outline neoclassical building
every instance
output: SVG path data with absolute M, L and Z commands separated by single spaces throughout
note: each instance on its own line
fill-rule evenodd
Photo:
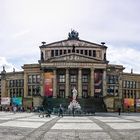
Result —
M 22 72 L 14 72 L 7 73 L 4 68 L 1 74 L 1 97 L 22 97 L 22 106 L 37 106 L 41 105 L 44 97 L 48 98 L 47 99 L 48 105 L 51 109 L 58 106 L 61 102 L 66 109 L 72 97 L 72 91 L 74 87 L 77 89 L 78 93 L 77 99 L 81 105 L 84 110 L 89 110 L 90 113 L 94 110 L 99 111 L 116 111 L 119 106 L 126 110 L 126 107 L 129 105 L 133 111 L 140 108 L 139 107 L 137 102 L 140 97 L 140 74 L 128 73 L 124 73 L 123 70 L 125 69 L 122 65 L 118 65 L 110 64 L 106 57 L 107 55 L 107 47 L 104 42 L 98 44 L 79 39 L 79 35 L 76 31 L 72 30 L 68 35 L 68 39 L 48 44 L 46 42 L 42 42 L 42 45 L 38 48 L 40 48 L 40 59 L 37 64 L 25 64 L 22 66 L 23 70 Z

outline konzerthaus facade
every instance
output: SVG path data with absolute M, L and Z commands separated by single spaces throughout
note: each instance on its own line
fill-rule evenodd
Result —
M 140 74 L 128 73 L 123 72 L 124 68 L 122 65 L 118 65 L 110 64 L 106 57 L 107 51 L 107 47 L 104 42 L 98 44 L 78 39 L 78 32 L 72 31 L 68 34 L 68 39 L 48 44 L 46 42 L 42 42 L 42 46 L 40 46 L 40 59 L 37 64 L 24 64 L 22 72 L 17 72 L 15 71 L 7 73 L 4 68 L 1 74 L 1 90 L 0 92 L 1 98 L 6 97 L 22 97 L 22 106 L 38 106 L 42 104 L 43 96 L 47 97 L 49 104 L 50 108 L 57 107 L 59 103 L 62 103 L 66 109 L 70 101 L 72 96 L 72 91 L 74 87 L 77 89 L 78 93 L 77 99 L 84 110 L 89 109 L 90 107 L 89 113 L 93 108 L 97 111 L 116 111 L 119 106 L 125 111 L 128 105 L 132 111 L 139 111 L 140 102 Z

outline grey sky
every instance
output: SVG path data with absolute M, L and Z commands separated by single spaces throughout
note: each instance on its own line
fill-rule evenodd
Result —
M 6 65 L 6 70 L 9 71 L 15 67 L 18 71 L 23 64 L 30 63 L 38 63 L 40 53 L 39 46 L 43 40 L 49 43 L 61 40 L 66 39 L 69 31 L 72 29 L 74 29 L 79 32 L 80 39 L 98 43 L 105 41 L 108 48 L 107 54 L 107 58 L 111 63 L 116 64 L 123 64 L 126 69 L 125 71 L 130 71 L 132 67 L 135 72 L 140 72 L 140 30 L 140 17 L 139 13 L 140 1 L 138 0 L 133 1 L 133 0 L 91 0 L 0 0 L 0 20 L 1 18 L 0 27 L 0 61 L 1 71 L 3 65 Z

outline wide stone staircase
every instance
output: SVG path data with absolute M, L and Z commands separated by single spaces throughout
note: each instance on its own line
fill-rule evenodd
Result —
M 94 114 L 96 112 L 107 112 L 107 110 L 105 104 L 103 100 L 103 98 L 89 98 L 85 99 L 77 99 L 77 100 L 79 103 L 81 107 L 81 110 L 82 114 Z M 58 113 L 58 109 L 61 103 L 62 107 L 63 105 L 64 110 L 64 114 L 67 114 L 68 106 L 72 100 L 69 98 L 47 98 L 46 100 L 48 108 L 55 114 L 56 113 Z

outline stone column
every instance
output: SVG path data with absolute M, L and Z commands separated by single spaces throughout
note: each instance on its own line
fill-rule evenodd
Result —
M 119 86 L 118 92 L 120 100 L 121 99 L 123 98 L 122 87 L 122 82 L 123 84 L 122 79 L 122 75 L 120 74 L 118 78 Z
M 136 98 L 140 98 L 139 91 L 138 89 L 140 88 L 139 84 L 140 86 L 139 81 L 136 81 L 136 87 L 135 85 L 136 94 Z
M 93 97 L 94 97 L 94 68 L 91 68 L 90 71 L 90 96 Z
M 82 95 L 82 69 L 80 67 L 78 70 L 78 95 L 81 99 Z
M 57 96 L 57 73 L 55 68 L 53 71 L 53 76 L 54 74 L 53 79 L 53 98 L 56 98 Z
M 104 68 L 103 73 L 103 96 L 106 96 L 106 70 Z
M 24 97 L 28 96 L 28 76 L 26 71 L 24 74 Z
M 41 92 L 41 96 L 44 96 L 44 81 L 45 83 L 44 79 L 45 80 L 44 76 L 45 78 L 45 74 L 44 70 L 41 70 L 41 74 L 39 75 L 41 75 L 40 80 L 40 84 Z
M 69 90 L 70 92 L 69 87 L 69 69 L 67 67 L 66 72 L 66 82 L 65 87 L 66 85 L 65 92 L 65 97 L 67 98 L 69 95 Z
M 6 79 L 3 79 L 2 77 L 1 82 L 1 97 L 7 97 L 9 95 L 5 92 L 7 92 L 6 87 Z

